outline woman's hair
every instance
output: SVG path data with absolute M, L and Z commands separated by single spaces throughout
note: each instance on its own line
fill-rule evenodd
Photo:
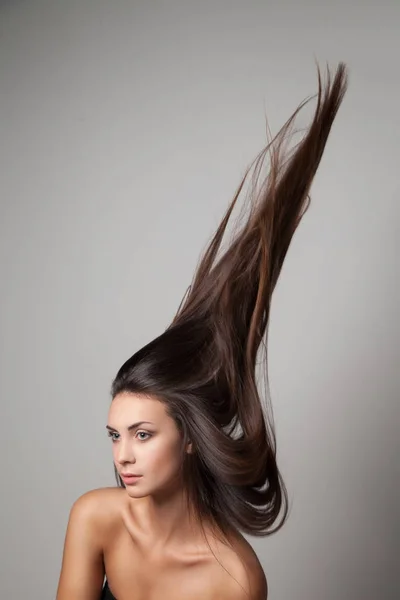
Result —
M 162 334 L 139 350 L 121 366 L 113 382 L 111 392 L 112 398 L 123 391 L 155 398 L 163 403 L 182 434 L 182 473 L 188 508 L 200 525 L 203 519 L 213 524 L 218 533 L 228 532 L 233 527 L 253 536 L 267 536 L 280 529 L 288 517 L 288 494 L 276 461 L 276 439 L 270 402 L 263 403 L 258 388 L 256 368 L 258 350 L 264 350 L 264 360 L 257 363 L 263 366 L 268 392 L 267 339 L 271 298 L 293 235 L 310 202 L 309 190 L 321 159 L 328 136 L 347 87 L 346 66 L 340 62 L 332 79 L 329 68 L 325 85 L 321 83 L 320 69 L 317 64 L 318 82 L 317 104 L 311 124 L 300 142 L 289 152 L 285 151 L 297 113 L 310 99 L 303 101 L 277 134 L 255 159 L 256 169 L 248 195 L 250 210 L 241 227 L 237 227 L 226 249 L 217 257 L 228 221 L 252 165 L 248 168 L 222 221 L 198 264 L 191 283 L 172 322 Z M 258 190 L 262 162 L 268 151 L 270 159 L 269 174 L 264 176 Z M 193 445 L 193 454 L 184 451 L 190 440 Z M 124 485 L 115 469 L 118 485 Z M 276 522 L 282 509 L 281 520 Z

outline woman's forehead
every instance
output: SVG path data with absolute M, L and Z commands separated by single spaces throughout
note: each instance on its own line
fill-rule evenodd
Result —
M 121 426 L 127 427 L 137 421 L 150 421 L 156 424 L 161 424 L 167 420 L 166 408 L 164 404 L 157 399 L 147 396 L 127 392 L 123 392 L 114 397 L 110 405 L 108 417 L 109 421 L 112 421 Z M 113 426 L 113 422 L 108 424 Z

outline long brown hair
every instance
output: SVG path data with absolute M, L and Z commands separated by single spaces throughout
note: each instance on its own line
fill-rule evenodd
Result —
M 316 110 L 307 132 L 291 152 L 284 152 L 297 113 L 310 99 L 303 102 L 248 168 L 224 217 L 197 266 L 192 282 L 168 328 L 126 361 L 118 371 L 111 389 L 112 398 L 124 391 L 156 397 L 162 402 L 182 433 L 182 471 L 189 509 L 199 522 L 207 518 L 222 534 L 233 527 L 253 536 L 267 536 L 281 528 L 288 517 L 288 494 L 276 461 L 276 439 L 270 401 L 263 405 L 256 373 L 258 351 L 263 349 L 265 372 L 268 392 L 267 339 L 271 298 L 293 235 L 310 202 L 309 190 L 322 156 L 329 133 L 347 87 L 346 66 L 340 62 L 333 78 L 328 67 L 326 84 L 322 85 L 320 69 L 317 65 L 318 87 Z M 256 169 L 248 195 L 250 212 L 226 249 L 217 256 L 230 216 L 254 162 Z M 270 159 L 269 173 L 261 178 L 261 168 L 267 152 Z M 184 452 L 189 440 L 193 443 L 194 453 Z M 116 472 L 118 484 L 124 486 Z

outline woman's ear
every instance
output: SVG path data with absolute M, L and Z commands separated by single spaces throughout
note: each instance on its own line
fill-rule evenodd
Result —
M 186 448 L 186 452 L 190 454 L 192 454 L 194 451 L 193 447 L 193 443 L 189 440 Z

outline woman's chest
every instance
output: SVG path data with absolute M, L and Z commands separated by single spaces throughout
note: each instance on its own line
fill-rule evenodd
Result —
M 177 557 L 156 556 L 151 554 L 150 550 L 146 553 L 139 551 L 129 535 L 118 535 L 108 546 L 104 554 L 105 571 L 110 589 L 117 600 L 220 600 L 221 594 L 222 573 L 226 574 L 216 559 L 211 559 L 210 556 L 192 555 Z

